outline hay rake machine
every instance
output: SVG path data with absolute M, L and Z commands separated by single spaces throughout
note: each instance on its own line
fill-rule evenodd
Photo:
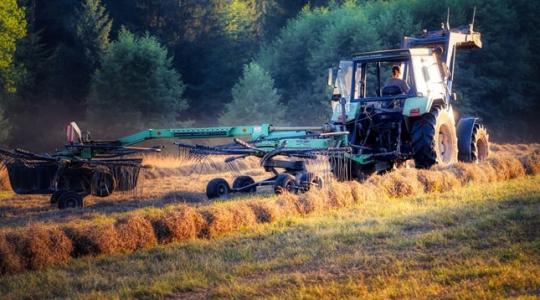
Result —
M 115 191 L 132 191 L 137 185 L 142 159 L 126 159 L 122 157 L 143 152 L 160 152 L 160 147 L 148 148 L 132 147 L 132 145 L 155 139 L 185 139 L 233 138 L 233 143 L 217 146 L 193 145 L 175 142 L 177 146 L 193 157 L 216 155 L 226 155 L 225 163 L 251 156 L 259 157 L 261 166 L 273 175 L 269 178 L 256 182 L 249 176 L 238 176 L 231 186 L 222 178 L 213 179 L 208 183 L 206 192 L 209 199 L 220 197 L 233 192 L 248 193 L 254 192 L 258 186 L 273 185 L 275 193 L 289 192 L 305 192 L 314 186 L 321 188 L 324 182 L 321 177 L 307 171 L 305 160 L 317 158 L 321 155 L 342 160 L 351 149 L 340 145 L 346 145 L 346 132 L 340 131 L 324 132 L 323 128 L 313 127 L 274 127 L 267 124 L 256 126 L 163 129 L 149 129 L 112 141 L 95 141 L 82 139 L 81 131 L 73 121 L 68 127 L 68 142 L 62 150 L 50 155 L 40 155 L 21 150 L 0 150 L 0 156 L 7 168 L 11 185 L 14 191 L 19 194 L 51 194 L 51 204 L 56 205 L 60 208 L 81 207 L 85 196 L 92 195 L 106 198 Z M 239 138 L 250 138 L 248 142 Z
M 374 173 L 387 172 L 409 160 L 413 160 L 416 167 L 428 168 L 435 164 L 450 164 L 458 161 L 477 162 L 486 159 L 489 153 L 488 133 L 476 117 L 465 117 L 456 122 L 452 107 L 456 97 L 452 90 L 457 49 L 482 48 L 480 33 L 474 31 L 473 25 L 452 29 L 446 23 L 441 30 L 425 31 L 419 36 L 403 38 L 401 49 L 397 49 L 355 54 L 351 59 L 340 62 L 338 69 L 329 69 L 329 85 L 334 90 L 331 103 L 332 116 L 328 123 L 318 127 L 278 127 L 270 125 L 197 128 L 149 129 L 112 141 L 94 141 L 82 138 L 81 132 L 74 122 L 68 126 L 68 142 L 63 149 L 53 154 L 40 155 L 20 150 L 0 150 L 0 156 L 7 167 L 13 190 L 20 194 L 51 194 L 51 202 L 61 208 L 82 206 L 84 196 L 91 195 L 105 197 L 116 191 L 132 190 L 136 187 L 142 160 L 123 157 L 143 152 L 160 151 L 160 148 L 140 148 L 133 145 L 149 140 L 158 139 L 175 139 L 178 146 L 192 156 L 226 155 L 226 163 L 250 156 L 258 157 L 262 168 L 272 176 L 259 182 L 248 176 L 238 176 L 231 185 L 222 178 L 211 179 L 206 190 L 208 198 L 217 198 L 233 192 L 252 193 L 260 186 L 272 186 L 275 192 L 304 192 L 314 187 L 322 187 L 324 181 L 320 174 L 310 173 L 305 162 L 322 157 L 329 163 L 330 171 L 340 180 L 362 179 Z M 229 138 L 230 144 L 211 146 L 185 144 L 183 140 Z M 383 84 L 382 76 L 388 77 L 395 68 L 401 70 L 390 82 L 401 81 L 400 85 Z

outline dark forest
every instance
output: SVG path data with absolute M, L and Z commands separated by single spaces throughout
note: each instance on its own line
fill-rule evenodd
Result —
M 205 0 L 4 0 L 0 6 L 0 140 L 2 144 L 39 150 L 50 150 L 62 143 L 66 123 L 76 121 L 96 138 L 111 138 L 147 127 L 168 127 L 270 123 L 292 125 L 321 124 L 328 120 L 330 107 L 326 82 L 327 69 L 355 52 L 399 47 L 402 36 L 421 33 L 423 28 L 436 29 L 446 20 L 448 10 L 451 26 L 470 24 L 476 6 L 475 29 L 482 33 L 484 49 L 459 52 L 455 88 L 460 98 L 454 105 L 459 113 L 480 116 L 489 128 L 492 140 L 500 142 L 538 141 L 540 94 L 536 73 L 540 68 L 538 53 L 540 20 L 537 2 L 522 0 L 371 1 Z

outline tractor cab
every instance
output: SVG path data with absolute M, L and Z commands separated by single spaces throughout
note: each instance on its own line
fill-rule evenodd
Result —
M 422 98 L 426 103 L 436 101 L 445 104 L 449 98 L 449 92 L 446 86 L 449 77 L 447 69 L 440 59 L 440 52 L 426 48 L 417 48 L 413 49 L 402 49 L 388 50 L 364 53 L 354 55 L 352 60 L 341 61 L 338 68 L 332 96 L 332 123 L 352 123 L 361 111 L 363 106 L 381 109 L 401 110 L 405 116 L 413 116 L 426 112 L 420 107 L 408 107 L 409 111 L 403 111 L 404 104 L 408 102 L 420 102 L 417 98 Z M 403 81 L 408 88 L 404 89 L 391 83 L 385 84 L 392 75 L 392 70 L 395 66 L 399 67 L 401 73 L 399 79 Z

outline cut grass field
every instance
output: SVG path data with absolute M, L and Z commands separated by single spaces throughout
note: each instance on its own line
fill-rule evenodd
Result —
M 118 297 L 157 298 L 173 297 L 198 298 L 347 298 L 454 298 L 489 299 L 515 297 L 534 299 L 540 297 L 540 177 L 536 176 L 480 185 L 470 185 L 442 193 L 432 193 L 400 198 L 369 198 L 343 209 L 317 212 L 309 217 L 288 217 L 271 224 L 258 224 L 209 240 L 197 240 L 160 246 L 134 253 L 75 259 L 71 264 L 0 277 L 0 295 L 6 299 L 29 298 L 114 298 Z

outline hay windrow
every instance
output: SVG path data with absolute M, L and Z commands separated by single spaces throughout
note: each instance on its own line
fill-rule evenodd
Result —
M 248 203 L 248 205 L 253 211 L 256 217 L 258 223 L 269 223 L 273 222 L 278 219 L 279 215 L 279 212 L 276 207 L 267 202 L 255 201 Z
M 499 180 L 506 180 L 524 176 L 525 174 L 525 169 L 521 163 L 518 159 L 512 156 L 503 154 L 504 155 L 496 155 L 488 159 L 488 163 L 495 169 Z
M 235 229 L 239 228 L 239 225 L 234 223 L 234 217 L 232 211 L 223 207 L 212 207 L 208 208 L 205 208 L 200 211 L 201 214 L 206 221 L 201 230 L 199 236 L 205 238 L 213 238 L 224 234 L 232 231 Z
M 0 273 L 4 274 L 39 268 L 63 263 L 74 257 L 105 255 L 120 252 L 129 252 L 159 244 L 185 241 L 196 238 L 212 238 L 236 231 L 242 228 L 249 228 L 259 223 L 270 223 L 293 216 L 310 214 L 390 198 L 395 199 L 424 193 L 443 192 L 469 184 L 481 184 L 531 175 L 540 175 L 540 151 L 538 145 L 527 145 L 519 147 L 514 145 L 492 145 L 493 155 L 485 162 L 474 164 L 459 163 L 448 166 L 436 166 L 428 170 L 400 169 L 381 175 L 372 176 L 365 182 L 338 182 L 330 181 L 322 190 L 314 189 L 304 194 L 286 193 L 277 197 L 217 204 L 198 207 L 181 204 L 171 205 L 152 214 L 128 213 L 109 219 L 105 222 L 67 223 L 62 229 L 46 224 L 37 224 L 5 232 L 0 232 Z M 157 169 L 152 176 L 168 176 L 170 170 L 160 175 Z
M 131 215 L 116 221 L 115 228 L 118 240 L 118 248 L 123 251 L 133 251 L 157 245 L 157 239 L 150 221 L 138 215 Z
M 119 247 L 118 236 L 113 224 L 93 224 L 82 227 L 69 227 L 65 228 L 65 234 L 69 237 L 73 244 L 73 249 L 72 256 L 74 257 L 89 256 L 96 256 L 106 254 L 110 254 L 118 251 Z
M 291 193 L 284 193 L 277 198 L 274 203 L 277 213 L 281 218 L 296 216 L 296 215 L 301 214 L 301 209 L 298 204 L 299 195 Z
M 5 233 L 0 233 L 0 274 L 10 274 L 20 272 L 26 269 L 21 256 L 17 255 L 14 244 L 12 242 L 8 241 Z
M 372 176 L 367 182 L 371 184 L 382 188 L 389 197 L 396 198 L 415 195 L 421 192 L 423 192 L 424 188 L 418 180 L 416 174 L 416 170 L 408 169 L 400 170 L 388 173 L 384 175 Z
M 533 154 L 525 158 L 523 163 L 525 167 L 527 175 L 540 175 L 540 154 L 536 153 Z
M 186 205 L 180 205 L 175 209 L 160 215 L 153 217 L 148 217 L 151 223 L 159 243 L 164 244 L 174 242 L 189 240 L 197 237 L 202 228 L 205 221 L 200 214 L 195 211 L 195 209 Z
M 328 186 L 327 199 L 327 203 L 330 208 L 339 208 L 349 206 L 353 204 L 354 200 L 353 196 L 351 192 L 351 187 L 347 183 L 333 182 Z
M 7 191 L 11 190 L 11 186 L 9 181 L 9 177 L 7 172 L 7 168 L 5 166 L 1 161 L 0 164 L 0 191 Z
M 12 242 L 16 253 L 23 263 L 29 269 L 39 269 L 48 266 L 62 264 L 69 260 L 73 247 L 71 240 L 67 237 L 61 229 L 57 227 L 47 227 L 36 225 L 32 225 L 14 234 L 8 235 L 7 240 Z
M 302 215 L 307 215 L 317 211 L 323 210 L 326 206 L 326 195 L 323 191 L 317 190 L 313 190 L 296 198 L 295 205 L 298 211 Z

